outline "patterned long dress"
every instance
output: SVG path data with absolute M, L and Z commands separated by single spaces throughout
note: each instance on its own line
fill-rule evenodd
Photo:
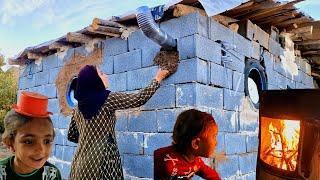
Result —
M 70 177 L 71 180 L 98 180 L 123 179 L 123 174 L 120 156 L 116 142 L 115 129 L 116 118 L 115 113 L 116 110 L 138 107 L 146 103 L 160 86 L 156 80 L 153 80 L 150 85 L 136 93 L 130 94 L 115 92 L 111 92 L 98 114 L 89 120 L 85 120 L 78 108 L 74 110 L 68 132 L 68 140 L 78 140 L 78 145 L 72 163 Z

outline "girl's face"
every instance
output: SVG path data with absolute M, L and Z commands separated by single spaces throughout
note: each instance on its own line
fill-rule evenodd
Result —
M 109 86 L 108 76 L 104 73 L 97 67 L 96 69 L 97 69 L 98 74 L 102 81 L 105 87 L 106 88 L 110 87 Z
M 42 167 L 50 156 L 52 148 L 52 144 L 54 137 L 52 124 L 46 119 L 36 119 L 34 118 L 19 128 L 12 144 L 11 149 L 15 155 L 13 167 L 15 172 L 20 173 L 29 173 L 36 169 L 38 169 Z
M 211 156 L 214 152 L 215 149 L 217 145 L 217 138 L 218 130 L 216 125 L 212 124 L 208 125 L 210 126 L 207 133 L 207 136 L 203 137 L 200 137 L 199 148 L 199 156 L 206 157 L 211 157 Z

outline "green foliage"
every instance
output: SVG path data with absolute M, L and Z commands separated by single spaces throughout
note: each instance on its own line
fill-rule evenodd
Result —
M 3 72 L 1 69 L 0 72 L 0 132 L 1 134 L 4 130 L 3 124 L 3 120 L 7 112 L 11 109 L 12 105 L 12 104 L 16 103 L 17 90 L 18 76 L 18 72 L 14 70 L 9 70 L 11 71 Z M 0 65 L 1 67 L 4 63 L 4 59 L 3 56 L 0 55 Z

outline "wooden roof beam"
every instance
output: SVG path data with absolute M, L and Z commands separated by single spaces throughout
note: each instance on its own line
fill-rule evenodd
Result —
M 37 53 L 28 52 L 27 54 L 27 58 L 29 59 L 38 60 L 43 58 L 44 56 L 44 55 Z
M 121 34 L 123 32 L 124 28 L 119 28 L 107 26 L 104 26 L 96 24 L 92 24 L 91 26 L 94 31 L 99 31 L 111 33 L 116 34 Z
M 56 50 L 57 52 L 62 51 L 66 50 L 64 49 L 72 48 L 73 46 L 69 44 L 57 42 L 55 42 L 49 45 L 49 50 Z
M 79 33 L 73 32 L 69 32 L 66 37 L 66 40 L 69 42 L 74 42 L 78 43 L 85 44 L 92 40 L 92 39 L 94 39 L 89 36 Z
M 115 37 L 119 37 L 122 35 L 118 34 L 112 33 L 104 31 L 94 30 L 92 26 L 90 26 L 86 28 L 86 30 L 92 33 L 106 35 L 104 36 Z
M 271 14 L 274 14 L 281 10 L 288 8 L 293 9 L 291 8 L 295 8 L 292 6 L 300 2 L 305 1 L 303 0 L 295 0 L 290 2 L 289 2 L 285 4 L 281 4 L 281 5 L 269 8 L 265 9 L 267 10 L 263 10 L 259 12 L 258 12 L 246 17 L 246 18 L 251 19 L 259 19 L 259 18 L 267 16 Z
M 93 27 L 97 25 L 104 26 L 106 26 L 118 28 L 125 28 L 125 26 L 119 23 L 112 21 L 105 20 L 97 18 L 94 18 L 92 22 L 92 25 Z
M 320 48 L 319 50 L 307 51 L 302 52 L 302 56 L 320 56 Z
M 300 17 L 291 19 L 275 24 L 275 25 L 279 27 L 283 27 L 288 26 L 292 24 L 298 24 L 296 25 L 300 24 L 305 23 L 310 21 L 310 18 L 304 16 Z

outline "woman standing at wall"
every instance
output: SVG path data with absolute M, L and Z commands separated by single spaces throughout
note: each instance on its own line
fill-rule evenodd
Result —
M 69 128 L 68 135 L 68 140 L 78 143 L 78 146 L 72 162 L 70 178 L 71 180 L 86 179 L 90 180 L 95 179 L 123 179 L 123 175 L 120 156 L 116 142 L 114 129 L 116 121 L 115 112 L 117 110 L 138 107 L 146 103 L 152 96 L 159 87 L 161 82 L 169 73 L 168 71 L 159 69 L 151 84 L 137 93 L 130 94 L 115 92 L 111 92 L 105 89 L 109 86 L 107 74 L 102 73 L 97 67 L 90 65 L 86 65 L 79 72 L 75 97 L 78 101 L 78 106 L 74 111 Z

